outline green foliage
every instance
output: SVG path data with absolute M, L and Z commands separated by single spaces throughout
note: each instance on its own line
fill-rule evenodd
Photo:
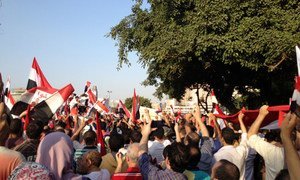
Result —
M 142 96 L 139 96 L 139 98 L 140 106 L 144 106 L 150 108 L 151 108 L 151 100 Z M 124 103 L 128 110 L 131 110 L 132 108 L 132 97 L 128 98 L 126 98 Z
M 209 84 L 215 91 L 217 97 L 222 104 L 232 111 L 236 109 L 232 95 L 234 89 L 249 98 L 242 103 L 259 104 L 267 102 L 271 104 L 286 104 L 292 92 L 293 78 L 296 74 L 295 45 L 300 42 L 300 1 L 296 0 L 229 0 L 225 1 L 217 0 L 204 0 L 200 1 L 190 0 L 148 0 L 149 8 L 142 8 L 142 0 L 137 0 L 132 9 L 132 14 L 122 19 L 120 23 L 111 29 L 109 36 L 118 41 L 119 51 L 119 69 L 124 64 L 130 65 L 127 52 L 137 52 L 140 64 L 148 69 L 148 76 L 143 85 L 153 85 L 157 87 L 155 95 L 160 98 L 165 94 L 175 98 L 180 99 L 186 89 L 199 84 L 204 85 Z M 247 96 L 253 88 L 260 89 L 259 97 L 255 99 L 256 103 L 250 103 L 252 96 Z

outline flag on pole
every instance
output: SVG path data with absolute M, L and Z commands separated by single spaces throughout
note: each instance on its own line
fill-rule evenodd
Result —
M 101 156 L 104 156 L 106 154 L 106 150 L 103 136 L 101 127 L 100 123 L 99 114 L 100 113 L 96 112 L 96 122 L 97 138 L 99 145 L 100 143 L 101 152 Z
M 38 64 L 36 58 L 34 57 L 32 65 L 29 76 L 29 79 L 27 84 L 27 88 L 26 89 L 28 90 L 35 87 L 44 87 L 50 89 L 52 89 L 52 87 L 47 80 Z
M 48 123 L 48 122 L 59 108 L 59 107 L 63 105 L 63 104 L 74 91 L 74 89 L 72 85 L 70 84 L 57 91 L 48 98 L 44 100 L 35 106 L 34 107 L 31 111 L 31 117 L 36 120 L 40 120 L 46 123 Z
M 84 89 L 84 92 L 85 94 L 90 87 L 91 85 L 91 82 L 89 81 L 87 81 Z
M 4 93 L 4 102 L 8 109 L 11 110 L 13 106 L 15 103 L 15 101 L 11 93 L 10 88 L 10 78 L 8 78 L 6 85 L 6 87 Z
M 132 100 L 132 114 L 131 112 L 132 118 L 132 122 L 135 123 L 136 123 L 137 119 L 138 119 L 137 114 L 139 110 L 139 104 L 138 100 L 139 101 L 137 96 L 136 93 L 135 88 L 134 90 L 134 94 Z

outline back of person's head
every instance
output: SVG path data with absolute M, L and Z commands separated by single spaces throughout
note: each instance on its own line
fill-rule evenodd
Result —
M 170 165 L 170 166 L 173 171 L 181 173 L 187 168 L 189 160 L 189 154 L 188 147 L 181 143 L 175 142 L 170 145 L 168 145 L 165 149 L 167 150 L 164 152 L 165 156 L 168 158 Z
M 189 168 L 193 168 L 197 167 L 198 163 L 199 163 L 201 158 L 201 154 L 199 146 L 190 146 L 189 149 Z
M 235 138 L 236 137 L 234 131 L 230 128 L 223 128 L 222 131 L 222 136 L 224 140 L 226 143 L 226 144 L 231 145 L 233 145 Z
M 23 131 L 22 121 L 21 120 L 16 118 L 17 119 L 13 119 L 10 124 L 10 128 L 8 129 L 10 129 L 10 133 L 12 134 L 21 135 Z
M 120 148 L 123 148 L 124 146 L 124 140 L 123 136 L 117 133 L 112 133 L 110 136 L 109 141 L 109 145 L 112 152 L 118 152 Z
M 130 139 L 132 143 L 139 143 L 142 137 L 142 136 L 141 132 L 140 132 L 136 130 L 135 130 L 133 131 L 132 131 L 130 135 Z
M 270 131 L 268 132 L 267 132 L 264 138 L 265 138 L 267 142 L 273 142 L 271 141 L 281 142 L 280 135 L 280 133 L 275 131 Z
M 133 143 L 129 145 L 127 149 L 127 153 L 126 155 L 128 158 L 132 163 L 137 163 L 138 161 L 138 159 L 139 155 L 138 157 L 139 147 L 139 143 Z
M 187 145 L 194 146 L 192 145 L 197 146 L 198 146 L 200 141 L 200 137 L 197 133 L 193 132 L 191 132 L 187 134 L 184 139 L 184 144 Z
M 290 176 L 288 170 L 289 169 L 282 169 L 277 175 L 275 179 L 276 180 L 290 180 Z
M 231 180 L 239 180 L 240 176 L 240 172 L 237 166 L 234 164 L 228 161 L 228 160 L 223 159 L 215 163 L 212 169 L 211 179 L 226 180 L 230 179 Z
M 162 139 L 164 138 L 164 129 L 162 127 L 158 127 L 154 132 L 153 130 L 153 136 L 161 140 Z
M 99 167 L 101 165 L 102 159 L 101 154 L 99 152 L 95 151 L 90 151 L 85 154 L 85 158 L 91 162 L 91 165 L 96 166 L 94 167 Z
M 28 125 L 26 129 L 26 133 L 27 137 L 31 139 L 34 139 L 38 140 L 39 139 L 41 134 L 43 131 L 43 123 L 40 121 L 31 121 Z
M 107 127 L 106 122 L 102 122 L 102 120 L 100 123 L 101 129 L 105 131 Z
M 207 131 L 208 129 L 209 137 L 213 137 L 214 133 L 214 128 L 212 126 L 208 125 L 206 125 Z
M 90 129 L 84 133 L 83 138 L 86 145 L 91 146 L 96 144 L 97 136 L 97 134 L 91 129 Z
M 60 129 L 65 129 L 66 127 L 66 123 L 60 120 L 57 120 L 55 123 L 55 130 Z

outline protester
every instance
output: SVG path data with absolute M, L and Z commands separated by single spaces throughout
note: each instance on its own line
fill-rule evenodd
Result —
M 116 155 L 120 149 L 124 147 L 124 141 L 123 136 L 119 134 L 116 132 L 115 132 L 111 134 L 109 140 L 109 147 L 111 151 L 111 152 L 107 154 L 102 157 L 102 162 L 100 166 L 101 169 L 106 169 L 108 170 L 110 174 L 112 174 L 116 171 L 115 170 L 117 167 Z M 126 170 L 128 166 L 126 162 L 124 162 L 122 167 L 122 171 L 124 171 Z
M 24 139 L 22 136 L 23 134 L 23 130 L 22 121 L 19 119 L 13 119 L 10 123 L 10 133 L 8 138 L 5 143 L 5 146 L 10 149 L 12 149 L 16 146 L 22 143 L 23 143 Z
M 125 156 L 120 152 L 116 154 L 117 164 L 118 164 L 114 174 L 112 176 L 112 180 L 123 180 L 127 179 L 138 180 L 142 180 L 142 175 L 139 168 L 138 163 L 139 144 L 137 143 L 133 143 L 128 146 L 127 152 Z M 122 172 L 123 159 L 124 157 L 128 165 L 128 169 L 127 170 Z
M 259 113 L 259 114 L 256 119 L 252 124 L 248 132 L 248 145 L 252 148 L 256 150 L 263 158 L 265 163 L 266 173 L 266 180 L 271 180 L 275 179 L 276 175 L 283 169 L 284 169 L 285 160 L 284 155 L 284 148 L 282 147 L 276 146 L 267 142 L 262 138 L 257 135 L 260 126 L 265 118 L 268 114 L 269 113 L 268 108 L 269 107 L 265 105 L 260 108 Z
M 7 179 L 13 170 L 20 164 L 25 160 L 24 156 L 20 153 L 9 149 L 4 146 L 7 139 L 9 135 L 9 127 L 7 122 L 3 115 L 5 107 L 3 102 L 0 102 L 0 163 L 1 161 L 0 170 L 0 179 Z M 0 78 L 0 80 L 0 92 L 1 90 L 1 84 L 2 82 Z
M 228 161 L 233 163 L 234 164 L 239 168 L 240 174 L 240 179 L 244 179 L 245 177 L 245 162 L 248 154 L 247 137 L 247 131 L 243 123 L 243 119 L 244 115 L 243 113 L 240 113 L 238 118 L 242 129 L 243 135 L 242 133 L 241 141 L 237 147 L 234 147 L 235 135 L 234 131 L 230 128 L 226 128 L 222 129 L 222 139 L 223 147 L 218 150 L 219 151 L 214 154 L 214 162 L 220 161 L 222 159 L 228 160 Z
M 89 130 L 85 132 L 83 136 L 84 146 L 81 148 L 76 149 L 75 152 L 74 156 L 74 160 L 77 161 L 78 158 L 84 154 L 89 151 L 98 151 L 98 149 L 96 145 L 97 143 L 97 137 L 96 133 L 92 130 Z
M 212 170 L 211 179 L 224 180 L 239 180 L 240 178 L 240 173 L 238 167 L 234 164 L 227 160 L 223 159 L 220 159 L 222 160 L 216 162 L 213 167 Z
M 54 180 L 53 174 L 48 170 L 48 168 L 40 164 L 33 162 L 24 162 L 20 164 L 20 165 L 16 167 L 9 177 L 8 180 L 22 180 L 20 179 L 33 180 L 39 179 L 46 180 Z
M 72 166 L 73 166 L 72 161 L 73 163 L 73 147 L 72 142 L 69 136 L 68 137 L 65 133 L 59 132 L 54 132 L 45 136 L 45 137 L 40 143 L 38 148 L 36 162 L 41 164 L 47 167 L 54 175 L 55 179 L 81 179 L 81 176 L 78 175 L 74 173 Z
M 40 141 L 42 130 L 43 132 L 43 126 L 42 122 L 38 121 L 31 121 L 27 127 L 26 130 L 27 139 L 21 144 L 15 147 L 14 150 L 19 152 L 23 154 L 26 159 L 26 161 L 30 161 L 34 162 L 36 158 L 38 146 Z
M 87 152 L 81 157 L 80 157 L 78 161 L 78 165 L 77 172 L 84 175 L 83 176 L 83 177 L 88 178 L 92 180 L 99 180 L 97 179 L 105 180 L 109 180 L 110 178 L 110 173 L 105 169 L 100 169 L 99 167 L 101 163 L 102 160 L 101 155 L 99 152 L 95 151 L 92 150 Z

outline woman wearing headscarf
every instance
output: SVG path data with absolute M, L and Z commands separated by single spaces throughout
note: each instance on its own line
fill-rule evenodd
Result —
M 59 132 L 54 132 L 45 136 L 45 137 L 40 143 L 38 148 L 36 162 L 46 166 L 54 175 L 55 179 L 82 179 L 82 177 L 81 176 L 74 173 L 72 168 L 73 158 L 73 145 L 71 140 L 69 136 L 68 137 L 65 133 Z
M 32 162 L 24 162 L 17 166 L 8 178 L 8 180 L 22 180 L 20 179 L 33 180 L 39 179 L 46 180 L 52 180 L 54 179 L 53 174 L 51 174 L 49 170 L 44 166 L 38 163 Z

